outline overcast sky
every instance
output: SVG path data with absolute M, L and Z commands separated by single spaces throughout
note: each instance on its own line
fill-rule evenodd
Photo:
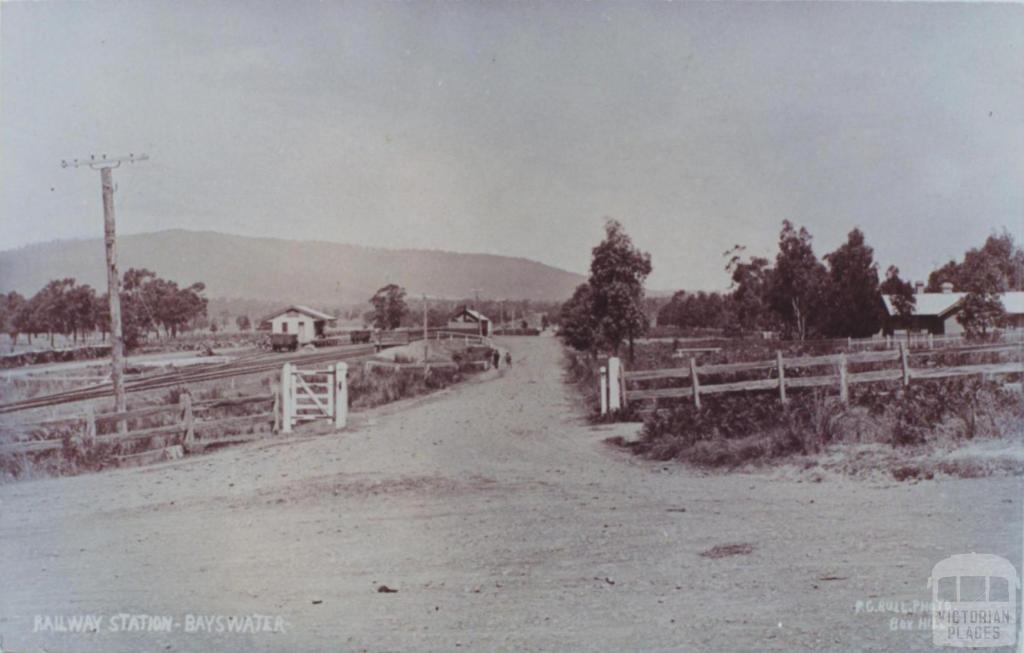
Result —
M 583 273 L 607 215 L 620 219 L 639 246 L 651 252 L 655 270 L 649 285 L 661 289 L 726 287 L 722 252 L 737 242 L 760 254 L 772 254 L 782 219 L 808 226 L 820 255 L 835 248 L 853 226 L 863 228 L 883 269 L 893 262 L 915 279 L 1004 226 L 1021 239 L 1024 214 L 1024 5 L 591 3 L 175 2 L 49 2 L 0 4 L 0 250 L 42 240 L 100 236 L 102 225 L 98 172 L 60 169 L 61 158 L 146 151 L 153 160 L 116 172 L 119 229 L 125 233 L 180 228 L 373 245 L 488 252 L 527 257 Z

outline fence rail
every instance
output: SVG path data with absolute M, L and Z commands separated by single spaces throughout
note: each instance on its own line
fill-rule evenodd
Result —
M 695 358 L 690 358 L 688 367 L 625 371 L 619 359 L 611 358 L 607 367 L 602 367 L 600 383 L 602 414 L 615 411 L 635 401 L 653 401 L 655 410 L 659 399 L 691 398 L 696 406 L 700 406 L 702 396 L 734 392 L 778 391 L 781 403 L 787 401 L 787 389 L 837 386 L 841 400 L 848 401 L 849 386 L 853 384 L 899 381 L 908 386 L 913 379 L 933 379 L 975 375 L 992 376 L 1024 373 L 1021 344 L 989 345 L 913 353 L 905 343 L 900 343 L 898 350 L 888 350 L 786 358 L 779 350 L 774 360 L 698 365 Z M 926 357 L 975 354 L 1008 354 L 1016 355 L 1013 361 L 971 365 L 911 366 L 911 360 Z M 706 384 L 700 378 L 756 371 L 768 371 L 768 378 Z M 836 373 L 811 376 L 787 376 L 785 370 L 832 367 Z M 636 387 L 643 382 L 677 379 L 689 381 L 689 385 L 657 388 Z M 851 373 L 849 365 L 897 362 L 897 367 Z

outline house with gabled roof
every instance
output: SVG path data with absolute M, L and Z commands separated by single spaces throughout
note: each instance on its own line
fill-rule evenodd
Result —
M 923 284 L 918 284 L 914 297 L 916 303 L 910 316 L 900 316 L 891 295 L 882 295 L 886 316 L 883 328 L 884 334 L 891 335 L 897 331 L 907 331 L 915 333 L 929 333 L 937 335 L 956 335 L 964 333 L 964 327 L 957 319 L 968 292 L 955 292 L 952 283 L 947 282 L 942 285 L 942 292 L 923 292 Z M 1002 292 L 1000 296 L 1006 315 L 1006 326 L 1013 328 L 1024 327 L 1024 291 Z
M 269 323 L 271 334 L 296 334 L 298 344 L 302 345 L 324 336 L 327 324 L 337 319 L 333 316 L 302 305 L 292 305 L 263 318 L 261 323 Z
M 447 327 L 450 330 L 461 331 L 468 331 L 471 329 L 477 335 L 487 337 L 491 335 L 491 320 L 475 309 L 463 306 L 449 317 Z

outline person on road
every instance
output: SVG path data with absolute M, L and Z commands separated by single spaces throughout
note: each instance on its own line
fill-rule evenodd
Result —
M 493 362 L 493 366 L 496 370 L 499 366 L 500 360 L 500 355 L 499 351 L 495 349 L 492 354 Z
M 505 355 L 505 360 L 506 366 L 511 366 L 512 362 L 512 360 L 511 353 L 507 351 Z

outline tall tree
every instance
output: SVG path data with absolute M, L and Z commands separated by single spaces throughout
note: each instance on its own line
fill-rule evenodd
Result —
M 67 298 L 76 283 L 73 278 L 53 279 L 35 295 L 33 299 L 36 320 L 45 326 L 45 330 L 48 334 L 50 347 L 54 347 L 54 335 L 58 333 L 65 334 L 71 332 L 69 327 L 71 320 Z
M 803 226 L 798 230 L 786 219 L 780 232 L 779 246 L 769 291 L 769 300 L 772 307 L 780 316 L 792 334 L 801 340 L 806 339 L 819 320 L 827 274 L 825 267 L 815 256 L 811 245 L 812 237 Z
M 12 347 L 16 345 L 21 329 L 18 318 L 26 303 L 26 299 L 16 291 L 12 291 L 0 297 L 0 326 L 2 326 L 3 332 L 8 334 L 11 340 Z
M 67 290 L 64 297 L 66 322 L 65 329 L 71 332 L 74 341 L 77 342 L 79 334 L 91 331 L 95 328 L 97 313 L 96 294 L 93 288 L 87 285 L 74 285 Z
M 678 291 L 673 296 L 670 301 L 661 308 L 657 315 L 659 325 L 672 325 L 685 328 L 723 329 L 730 326 L 730 322 L 735 319 L 735 312 L 731 304 L 731 300 L 718 293 L 700 291 L 696 293 L 688 293 L 684 291 Z
M 952 283 L 957 291 L 969 292 L 969 286 L 981 276 L 990 275 L 999 280 L 994 283 L 1004 292 L 1024 290 L 1024 251 L 1016 243 L 1010 231 L 1004 230 L 988 237 L 981 248 L 972 248 L 966 252 L 962 263 L 952 260 L 932 272 L 929 276 L 927 288 L 928 292 L 941 292 L 943 283 Z M 987 271 L 979 273 L 982 268 Z
M 725 270 L 730 274 L 732 291 L 731 295 L 732 307 L 740 330 L 770 330 L 777 327 L 777 318 L 771 309 L 769 292 L 773 270 L 768 259 L 761 257 L 751 257 L 745 261 L 743 257 L 745 248 L 741 245 L 735 245 L 732 249 L 724 253 L 728 260 Z
M 962 324 L 968 337 L 985 337 L 999 325 L 1005 315 L 1005 309 L 1001 300 L 1001 295 L 1007 288 L 1008 281 L 1004 270 L 995 257 L 987 256 L 968 257 L 962 267 L 961 281 L 966 292 L 961 309 L 956 318 Z
M 992 291 L 998 293 L 1020 289 L 1020 278 L 1024 255 L 1008 232 L 990 236 L 982 247 L 968 250 L 960 267 L 959 289 L 966 292 L 979 291 Z
M 889 296 L 897 315 L 903 318 L 907 318 L 913 315 L 916 304 L 916 299 L 913 286 L 910 282 L 901 279 L 899 269 L 895 266 L 890 266 L 887 270 L 886 277 L 879 289 L 882 295 Z
M 927 292 L 941 292 L 943 283 L 952 283 L 955 288 L 959 288 L 961 273 L 960 264 L 954 260 L 950 260 L 942 266 L 932 271 L 929 275 L 925 290 Z
M 605 225 L 605 239 L 593 248 L 589 282 L 592 293 L 594 315 L 596 319 L 601 340 L 616 356 L 623 341 L 628 341 L 632 359 L 634 340 L 645 332 L 648 326 L 648 320 L 643 309 L 644 283 L 652 270 L 650 254 L 638 250 L 617 220 L 608 220 Z
M 395 284 L 389 284 L 377 290 L 369 302 L 374 306 L 373 314 L 373 321 L 376 328 L 389 330 L 396 329 L 401 326 L 404 317 L 408 310 L 405 300 L 406 291 L 402 288 Z
M 152 270 L 131 268 L 123 276 L 121 297 L 122 309 L 122 331 L 126 347 L 130 349 L 136 347 L 143 336 L 154 330 L 164 329 L 167 334 L 176 337 L 179 331 L 190 324 L 194 325 L 207 314 L 208 300 L 202 294 L 205 289 L 204 283 L 196 283 L 186 288 L 179 288 L 176 282 L 161 278 Z M 109 316 L 104 322 L 109 325 Z
M 561 306 L 559 317 L 560 327 L 560 335 L 566 345 L 581 351 L 594 351 L 598 345 L 597 322 L 594 316 L 592 289 L 588 283 L 584 283 L 577 286 L 572 297 Z
M 880 331 L 884 310 L 880 293 L 878 267 L 873 258 L 873 249 L 865 243 L 864 234 L 857 228 L 848 233 L 847 241 L 834 251 L 824 257 L 829 269 L 827 288 L 822 304 L 827 308 L 823 326 L 828 335 L 834 337 L 868 337 Z
M 46 331 L 44 308 L 45 299 L 40 291 L 23 302 L 14 317 L 15 324 L 20 333 L 26 333 L 30 345 L 32 342 L 33 337 Z
M 205 289 L 204 283 L 197 283 L 185 288 L 179 288 L 175 282 L 164 282 L 163 286 L 151 294 L 161 297 L 154 316 L 172 337 L 177 337 L 178 333 L 197 318 L 207 315 L 208 301 L 202 294 Z

